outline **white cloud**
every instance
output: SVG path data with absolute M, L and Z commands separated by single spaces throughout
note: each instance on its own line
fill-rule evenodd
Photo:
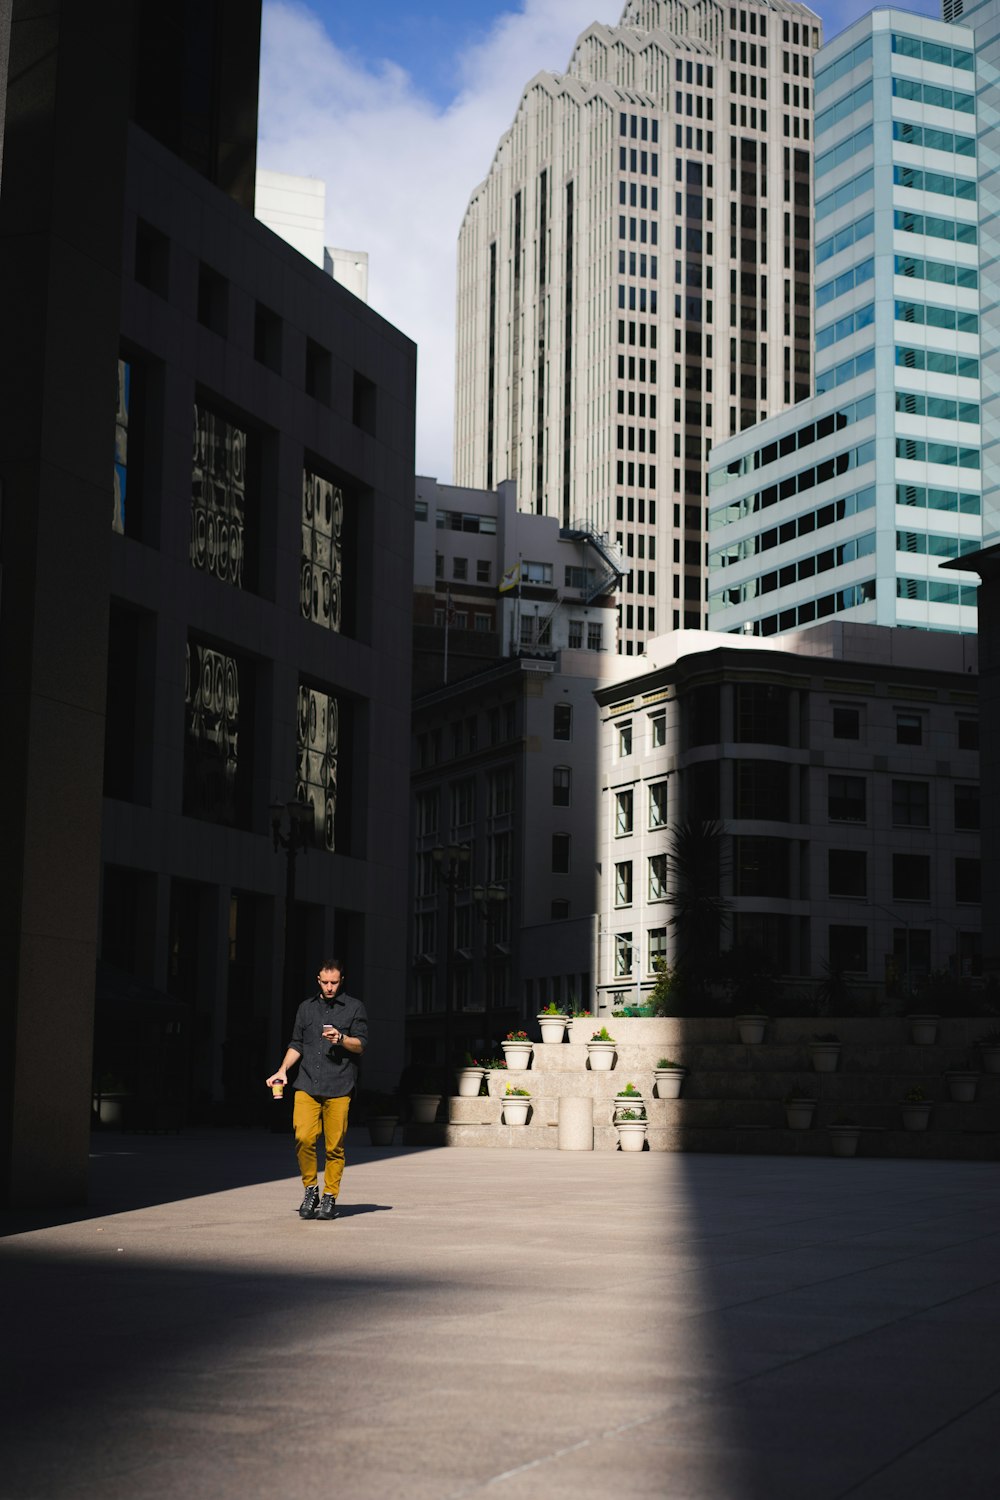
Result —
M 447 480 L 451 477 L 454 368 L 455 253 L 459 228 L 470 193 L 486 175 L 500 135 L 510 124 L 525 84 L 538 70 L 564 70 L 578 34 L 601 12 L 614 24 L 621 14 L 621 0 L 525 0 L 523 12 L 501 15 L 487 39 L 455 58 L 457 98 L 444 112 L 421 94 L 420 80 L 389 64 L 374 73 L 333 45 L 318 19 L 301 0 L 266 0 L 262 43 L 259 165 L 264 168 L 324 179 L 327 185 L 327 243 L 368 251 L 370 258 L 369 304 L 418 343 L 417 470 Z

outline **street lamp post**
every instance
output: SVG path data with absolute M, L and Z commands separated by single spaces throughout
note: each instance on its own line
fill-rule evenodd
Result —
M 286 855 L 286 873 L 283 948 L 283 1026 L 286 1036 L 290 1028 L 296 1002 L 293 990 L 293 959 L 292 932 L 294 911 L 296 858 L 299 853 L 306 854 L 311 841 L 314 818 L 312 806 L 296 800 L 285 803 L 277 802 L 271 805 L 270 812 L 274 853 L 284 850 Z
M 453 1040 L 453 962 L 455 915 L 455 892 L 460 884 L 464 884 L 463 873 L 471 857 L 471 851 L 468 844 L 450 844 L 446 847 L 439 845 L 433 848 L 431 853 L 441 881 L 446 891 L 446 912 L 444 957 L 445 1013 L 444 1067 L 446 1072 L 452 1066 Z
M 492 982 L 489 973 L 489 952 L 495 915 L 498 915 L 502 904 L 508 900 L 507 888 L 500 882 L 494 881 L 485 886 L 475 885 L 472 893 L 480 915 L 485 924 L 486 938 L 484 957 L 485 1014 L 484 1019 L 485 1039 L 491 1047 L 493 1043 L 492 1026 Z

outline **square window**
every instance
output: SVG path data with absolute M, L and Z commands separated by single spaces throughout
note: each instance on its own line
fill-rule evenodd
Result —
M 664 710 L 650 715 L 650 741 L 652 748 L 662 748 L 666 743 L 666 714 Z
M 169 241 L 167 236 L 139 218 L 136 225 L 134 271 L 138 283 L 163 298 L 167 298 L 169 291 Z
M 255 664 L 246 657 L 228 653 L 191 635 L 186 643 L 182 809 L 183 815 L 246 830 L 252 827 L 254 774 Z
M 354 425 L 371 436 L 376 435 L 376 418 L 377 388 L 372 381 L 355 370 L 353 374 L 352 407 L 352 420 Z
M 205 327 L 225 338 L 227 331 L 229 285 L 225 278 L 204 263 L 200 263 L 199 270 L 197 301 L 197 320 Z
M 563 833 L 552 834 L 551 847 L 551 867 L 552 873 L 561 874 L 568 874 L 570 866 L 570 835 Z
M 896 743 L 903 745 L 922 745 L 922 717 L 916 714 L 902 713 L 897 713 L 896 720 Z
M 617 726 L 617 754 L 619 759 L 628 758 L 632 753 L 632 725 L 630 720 Z
M 572 706 L 568 704 L 555 704 L 553 711 L 553 738 L 557 740 L 568 741 L 572 739 Z
M 571 768 L 566 766 L 556 766 L 553 770 L 552 795 L 552 804 L 558 806 L 569 806 L 571 798 Z
M 648 857 L 648 899 L 651 901 L 667 899 L 667 857 L 664 853 Z
M 830 849 L 828 853 L 828 892 L 830 896 L 863 897 L 867 894 L 866 866 L 866 852 L 860 851 Z
M 632 932 L 615 934 L 615 977 L 623 977 L 632 974 Z
M 665 969 L 667 962 L 667 931 L 665 926 L 648 930 L 647 957 L 647 974 L 659 974 Z
M 193 410 L 194 429 L 189 560 L 192 567 L 236 588 L 255 587 L 257 536 L 255 487 L 260 484 L 259 441 L 247 428 L 240 427 L 199 400 Z M 228 538 L 227 546 L 218 545 L 222 534 Z
M 921 781 L 892 780 L 892 823 L 894 827 L 904 827 L 908 826 L 929 827 L 929 783 Z
M 649 822 L 648 826 L 652 829 L 666 826 L 667 820 L 667 798 L 668 784 L 666 780 L 656 783 L 652 783 L 649 787 Z
M 478 559 L 476 562 L 476 583 L 487 584 L 491 581 L 491 562 L 488 560 Z
M 928 901 L 930 896 L 930 861 L 928 855 L 906 854 L 893 854 L 893 899 L 905 900 Z
M 981 900 L 981 865 L 979 859 L 969 858 L 956 858 L 954 863 L 955 877 L 955 899 L 957 903 L 979 904 Z
M 306 394 L 328 407 L 331 403 L 332 393 L 332 361 L 330 352 L 313 340 L 307 338 L 306 343 L 304 378 L 304 385 Z
M 861 716 L 859 707 L 845 705 L 833 705 L 833 738 L 856 740 L 860 738 L 861 730 Z
M 615 833 L 616 837 L 628 835 L 633 831 L 633 820 L 634 794 L 632 789 L 627 789 L 616 793 L 615 801 Z
M 280 373 L 282 362 L 282 323 L 280 317 L 262 303 L 256 302 L 255 307 L 254 330 L 254 359 L 271 370 Z
M 978 785 L 965 785 L 959 784 L 954 786 L 954 824 L 956 829 L 978 830 L 980 826 L 980 790 Z
M 961 718 L 958 721 L 958 744 L 960 749 L 978 751 L 979 747 L 979 723 L 977 719 Z
M 454 557 L 452 565 L 452 576 L 454 580 L 463 581 L 467 581 L 468 561 L 465 557 Z
M 864 823 L 866 819 L 866 783 L 864 777 L 835 775 L 831 774 L 828 778 L 828 816 L 831 821 L 847 821 Z
M 562 899 L 556 899 L 551 902 L 550 909 L 551 920 L 565 920 L 569 918 L 570 912 L 570 904 L 568 900 Z
M 632 902 L 632 861 L 624 861 L 616 863 L 615 870 L 615 907 L 631 906 Z

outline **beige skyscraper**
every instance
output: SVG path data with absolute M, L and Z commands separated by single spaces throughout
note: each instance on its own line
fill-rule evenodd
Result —
M 674 0 L 628 0 L 617 28 L 595 22 L 579 37 L 566 73 L 540 72 L 525 89 L 513 124 L 500 141 L 488 175 L 471 197 L 460 234 L 458 256 L 455 483 L 492 489 L 505 478 L 516 479 L 519 508 L 558 517 L 565 528 L 587 522 L 619 543 L 630 569 L 621 594 L 620 651 L 639 655 L 647 638 L 670 629 L 705 625 L 705 461 L 712 444 L 812 393 L 812 57 L 820 41 L 820 20 L 809 8 L 782 0 L 751 0 L 735 6 Z

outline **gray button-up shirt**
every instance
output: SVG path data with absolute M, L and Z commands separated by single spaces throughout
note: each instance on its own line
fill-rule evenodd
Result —
M 359 1056 L 342 1046 L 333 1044 L 322 1035 L 323 1026 L 332 1024 L 338 1031 L 356 1038 L 366 1047 L 368 1039 L 368 1023 L 365 1007 L 359 1000 L 342 992 L 328 1002 L 321 993 L 303 1002 L 298 1009 L 289 1046 L 301 1054 L 293 1087 L 316 1097 L 342 1097 L 351 1093 L 357 1084 Z

